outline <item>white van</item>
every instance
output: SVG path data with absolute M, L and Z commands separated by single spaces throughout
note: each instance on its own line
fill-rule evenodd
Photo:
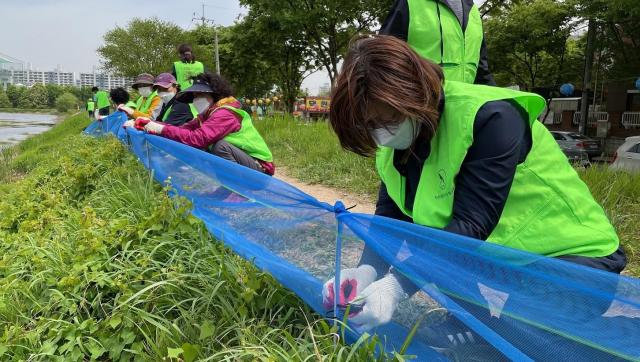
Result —
M 623 170 L 639 172 L 640 170 L 640 136 L 633 136 L 625 139 L 625 143 L 619 147 L 614 155 L 614 160 L 610 166 L 610 168 L 617 170 Z

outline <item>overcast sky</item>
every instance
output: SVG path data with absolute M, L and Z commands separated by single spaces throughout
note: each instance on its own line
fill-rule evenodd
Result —
M 96 50 L 102 43 L 102 36 L 117 25 L 124 26 L 134 17 L 157 17 L 188 29 L 194 27 L 192 20 L 194 11 L 201 17 L 202 7 L 202 0 L 128 0 L 0 0 L 0 52 L 29 63 L 37 70 L 54 70 L 59 64 L 64 71 L 81 72 L 91 72 L 94 66 L 99 66 L 99 59 Z M 239 6 L 238 0 L 205 0 L 205 17 L 214 19 L 218 25 L 231 25 L 238 17 L 247 11 Z M 303 85 L 313 93 L 328 80 L 325 72 L 319 72 L 306 79 Z

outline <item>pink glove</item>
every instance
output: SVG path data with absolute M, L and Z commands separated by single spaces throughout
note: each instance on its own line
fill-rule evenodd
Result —
M 134 127 L 138 130 L 142 131 L 146 125 L 150 122 L 151 122 L 150 119 L 144 118 L 137 118 L 134 123 Z
M 344 307 L 355 299 L 357 295 L 369 285 L 377 279 L 377 273 L 372 266 L 364 264 L 356 268 L 344 269 L 340 271 L 340 283 L 338 303 L 339 306 Z M 322 292 L 324 307 L 328 310 L 333 309 L 335 297 L 334 282 L 336 278 L 331 278 L 324 284 Z
M 122 127 L 124 128 L 133 127 L 135 126 L 135 121 L 133 120 L 127 120 L 127 121 L 123 123 Z

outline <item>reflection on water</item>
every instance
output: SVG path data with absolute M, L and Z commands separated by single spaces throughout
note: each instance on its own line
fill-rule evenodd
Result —
M 52 115 L 32 114 L 0 113 L 0 147 L 15 144 L 31 136 L 44 132 L 53 126 L 56 120 L 56 116 Z

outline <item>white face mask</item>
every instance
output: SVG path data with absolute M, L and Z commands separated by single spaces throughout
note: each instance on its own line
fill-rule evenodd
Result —
M 409 148 L 419 133 L 421 124 L 410 119 L 406 119 L 402 123 L 384 128 L 379 128 L 372 131 L 371 135 L 377 145 L 384 146 L 400 150 L 404 150 Z
M 209 100 L 205 97 L 197 97 L 199 98 L 194 98 L 193 103 L 194 106 L 198 112 L 199 113 L 201 113 L 207 110 L 210 106 L 210 104 Z
M 175 95 L 174 93 L 170 92 L 159 92 L 158 95 L 162 100 L 164 104 L 167 104 Z
M 148 97 L 151 93 L 151 87 L 141 87 L 139 88 L 138 89 L 138 93 L 143 97 Z

